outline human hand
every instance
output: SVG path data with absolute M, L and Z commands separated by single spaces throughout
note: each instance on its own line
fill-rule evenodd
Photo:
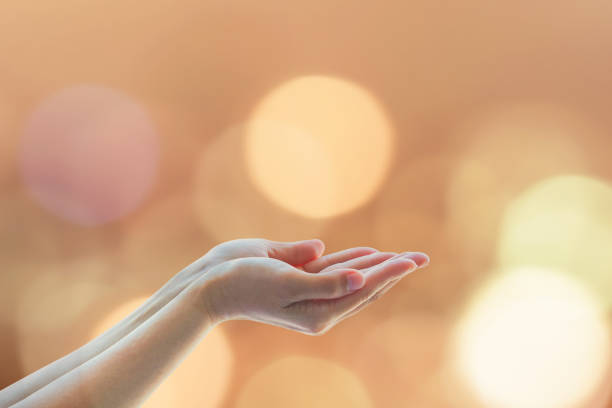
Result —
M 161 307 L 215 267 L 225 262 L 245 258 L 262 258 L 275 259 L 310 273 L 328 272 L 341 266 L 359 268 L 366 268 L 384 261 L 397 254 L 390 252 L 378 252 L 375 248 L 365 247 L 355 247 L 322 256 L 325 246 L 322 241 L 315 239 L 292 242 L 279 242 L 262 239 L 237 239 L 222 243 L 214 247 L 203 256 L 182 270 L 173 277 L 158 291 L 160 299 L 154 300 L 158 303 L 152 311 L 157 311 Z M 345 264 L 351 260 L 363 257 L 368 255 L 372 255 L 368 260 L 368 265 L 361 260 L 359 265 Z
M 219 244 L 211 249 L 204 255 L 187 266 L 175 275 L 162 287 L 160 291 L 169 292 L 173 296 L 179 293 L 212 268 L 224 262 L 245 257 L 268 257 L 277 258 L 295 266 L 304 264 L 321 256 L 325 245 L 317 239 L 294 242 L 276 242 L 263 239 L 236 239 Z
M 232 241 L 219 245 L 176 275 L 134 312 L 102 335 L 70 354 L 46 366 L 2 391 L 0 400 L 27 406 L 39 405 L 65 407 L 67 399 L 73 402 L 71 406 L 82 406 L 91 400 L 81 390 L 96 391 L 100 400 L 109 395 L 108 406 L 116 407 L 119 399 L 125 407 L 142 397 L 173 369 L 179 358 L 197 342 L 215 324 L 227 319 L 251 319 L 311 334 L 321 334 L 346 317 L 356 313 L 387 290 L 406 274 L 427 263 L 426 255 L 418 253 L 395 254 L 362 247 L 349 249 L 323 256 L 324 244 L 317 240 L 284 243 L 255 239 Z M 205 311 L 200 316 L 193 311 Z
M 185 287 L 214 267 L 224 262 L 246 257 L 270 258 L 279 260 L 312 273 L 317 273 L 326 268 L 329 269 L 342 263 L 361 256 L 378 253 L 377 249 L 366 247 L 357 247 L 322 256 L 325 248 L 323 241 L 315 239 L 292 242 L 279 242 L 262 239 L 237 239 L 219 244 L 210 250 L 203 256 L 185 268 L 169 281 L 168 285 L 174 287 Z M 394 253 L 382 253 L 377 259 L 381 262 L 394 255 Z
M 373 252 L 361 256 L 338 261 L 353 250 L 347 250 L 308 262 L 300 269 L 278 259 L 249 257 L 236 259 L 218 265 L 201 281 L 203 290 L 202 296 L 213 322 L 236 319 L 246 319 L 274 325 L 310 334 L 322 334 L 342 320 L 360 310 L 404 276 L 429 262 L 427 256 L 421 253 L 406 253 L 400 254 Z
M 254 257 L 275 258 L 293 266 L 306 268 L 310 272 L 318 272 L 327 267 L 358 257 L 378 252 L 376 249 L 368 247 L 357 247 L 322 256 L 326 245 L 320 240 L 314 239 L 291 242 L 280 242 L 263 239 L 238 239 L 222 243 L 209 250 L 206 255 L 194 263 L 195 267 L 212 266 L 217 265 L 223 262 L 240 258 Z

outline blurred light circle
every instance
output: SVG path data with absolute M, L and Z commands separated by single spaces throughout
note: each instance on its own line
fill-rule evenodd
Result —
M 347 212 L 367 202 L 383 182 L 391 161 L 393 140 L 391 125 L 379 102 L 369 92 L 350 82 L 340 79 L 322 76 L 306 76 L 294 79 L 281 85 L 263 98 L 251 115 L 245 140 L 245 156 L 251 179 L 259 191 L 272 201 L 292 212 L 312 218 L 330 217 Z
M 441 370 L 422 385 L 407 395 L 402 399 L 402 403 L 397 405 L 407 408 L 423 407 L 424 408 L 456 408 L 463 407 L 475 408 L 475 405 L 461 405 L 456 395 L 449 386 L 448 378 L 445 377 L 445 372 Z
M 444 360 L 445 355 L 448 328 L 444 319 L 436 315 L 423 313 L 421 314 L 399 315 L 386 320 L 369 330 L 362 343 L 354 360 L 357 366 L 372 389 L 372 395 L 376 398 L 377 406 L 384 406 L 409 407 L 404 402 L 412 399 L 421 389 L 426 387 L 436 374 Z
M 471 270 L 466 268 L 460 261 L 463 257 L 456 248 L 456 244 L 452 243 L 447 230 L 446 210 L 443 198 L 446 193 L 454 157 L 446 151 L 437 151 L 433 153 L 420 152 L 396 165 L 372 207 L 375 211 L 373 215 L 373 227 L 370 233 L 373 246 L 382 250 L 403 251 L 425 251 L 433 261 L 428 267 L 425 274 L 418 273 L 403 281 L 387 295 L 387 304 L 398 310 L 408 310 L 425 305 L 434 308 L 446 308 L 453 298 L 461 295 L 461 291 L 471 280 L 470 276 Z
M 143 408 L 156 408 L 179 407 L 192 408 L 211 407 L 209 408 L 220 407 L 230 384 L 233 355 L 230 345 L 221 328 L 217 327 L 208 333 L 205 337 L 151 395 L 142 405 Z M 145 302 L 147 298 L 143 297 L 126 302 L 109 313 L 95 328 L 92 334 L 93 339 L 118 323 Z
M 533 185 L 509 204 L 502 220 L 498 250 L 498 262 L 505 267 L 519 266 L 524 264 L 551 267 L 572 274 L 589 286 L 612 306 L 612 185 L 603 181 L 579 175 L 564 175 L 546 179 Z
M 13 104 L 9 104 L 6 98 L 0 97 L 0 186 L 10 179 L 13 175 L 13 171 L 15 163 L 15 157 L 16 131 L 14 126 L 17 112 Z
M 455 135 L 458 155 L 458 160 L 453 169 L 447 196 L 448 231 L 452 241 L 462 252 L 465 265 L 469 270 L 481 270 L 492 265 L 498 231 L 505 207 L 516 195 L 536 181 L 567 171 L 582 171 L 588 166 L 584 150 L 584 139 L 600 132 L 575 112 L 553 105 L 535 103 L 503 107 L 487 111 L 468 120 L 460 126 Z
M 321 408 L 349 407 L 354 408 L 371 408 L 372 404 L 364 384 L 349 370 L 333 362 L 318 358 L 299 356 L 290 356 L 276 360 L 258 371 L 249 379 L 240 392 L 236 404 L 236 408 L 264 407 L 269 408 L 310 408 L 314 406 Z
M 301 239 L 305 236 L 315 236 L 325 221 L 308 219 L 290 212 L 265 199 L 254 188 L 248 178 L 248 170 L 242 161 L 237 159 L 245 131 L 243 126 L 235 126 L 227 130 L 210 142 L 202 153 L 197 166 L 194 187 L 194 203 L 196 215 L 202 226 L 218 241 L 225 241 L 237 238 L 248 238 L 261 236 L 276 240 L 288 241 Z
M 174 191 L 178 188 L 182 193 L 189 184 L 184 181 L 192 172 L 194 163 L 197 159 L 204 141 L 201 134 L 208 133 L 210 123 L 207 119 L 207 115 L 202 115 L 202 109 L 209 109 L 210 105 L 204 106 L 178 103 L 174 100 L 163 99 L 164 101 L 147 99 L 147 109 L 155 124 L 159 137 L 159 144 L 164 148 L 158 164 L 158 174 L 156 182 L 156 190 L 165 192 L 169 190 Z
M 568 276 L 537 267 L 523 267 L 502 275 L 477 294 L 458 323 L 453 351 L 456 370 L 481 403 L 488 408 L 559 408 L 583 406 L 601 388 L 610 362 L 610 331 L 600 305 L 593 298 L 590 292 Z
M 138 104 L 122 93 L 104 87 L 89 85 L 82 85 L 65 89 L 51 96 L 41 103 L 28 120 L 21 140 L 20 165 L 24 182 L 31 195 L 45 208 L 59 217 L 77 224 L 89 226 L 102 224 L 116 219 L 135 209 L 152 187 L 156 175 L 159 151 L 157 134 L 147 112 Z
M 121 241 L 121 261 L 125 270 L 130 270 L 130 274 L 121 274 L 121 279 L 130 287 L 137 287 L 141 289 L 154 291 L 167 282 L 170 273 L 179 271 L 202 256 L 205 252 L 215 244 L 203 234 L 194 212 L 191 195 L 186 193 L 178 193 L 167 196 L 148 205 L 122 224 L 123 230 Z M 157 255 L 152 257 L 152 253 Z
M 378 198 L 375 207 L 373 239 L 377 246 L 386 250 L 400 251 L 410 249 L 418 250 L 419 246 L 428 247 L 439 243 L 444 233 L 444 205 L 440 197 L 444 194 L 450 165 L 452 158 L 445 153 L 411 158 L 396 167 Z
M 111 292 L 111 288 L 104 282 L 104 275 L 113 267 L 105 258 L 84 258 L 64 263 L 30 265 L 29 269 L 39 269 L 31 271 L 22 271 L 31 279 L 18 297 L 15 313 L 15 318 L 20 344 L 20 355 L 23 368 L 27 372 L 31 372 L 71 351 L 72 337 L 77 331 L 77 327 L 90 308 Z
M 0 258 L 6 267 L 11 264 L 21 267 L 29 262 L 39 259 L 55 259 L 61 251 L 62 243 L 55 228 L 56 220 L 40 209 L 23 190 L 13 193 L 6 191 L 0 195 L 0 230 L 5 238 L 0 246 Z M 18 272 L 4 273 L 4 278 L 18 279 L 23 277 Z

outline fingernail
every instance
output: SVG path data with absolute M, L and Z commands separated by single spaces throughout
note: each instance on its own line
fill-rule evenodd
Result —
M 402 274 L 407 274 L 412 272 L 419 268 L 418 267 L 417 263 L 412 259 L 407 257 L 403 257 L 395 261 L 399 263 L 404 263 L 405 268 Z M 405 261 L 409 261 L 408 265 L 405 265 Z
M 354 291 L 363 287 L 365 280 L 363 276 L 363 275 L 358 272 L 350 272 L 347 276 L 347 286 L 349 291 Z
M 428 265 L 430 260 L 428 255 L 424 253 L 420 252 L 406 252 L 401 254 L 402 257 L 408 259 L 412 260 L 416 265 L 418 267 L 424 267 Z

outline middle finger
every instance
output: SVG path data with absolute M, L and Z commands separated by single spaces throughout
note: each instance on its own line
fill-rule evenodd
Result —
M 341 268 L 346 268 L 362 270 L 368 268 L 375 266 L 397 255 L 396 253 L 392 252 L 378 252 L 372 254 L 366 255 L 359 257 L 343 262 L 331 265 L 320 271 L 319 273 L 323 273 L 332 271 Z

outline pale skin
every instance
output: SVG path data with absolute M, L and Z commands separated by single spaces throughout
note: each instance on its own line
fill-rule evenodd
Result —
M 404 276 L 429 263 L 427 255 L 417 252 L 380 252 L 372 248 L 358 247 L 324 255 L 324 245 L 319 239 L 294 242 L 275 242 L 262 239 L 242 239 L 220 244 L 177 274 L 135 311 L 108 331 L 71 353 L 0 391 L 0 407 L 24 408 L 29 407 L 131 407 L 140 405 L 205 336 L 215 325 L 229 320 L 246 319 L 282 327 L 311 335 L 320 335 L 344 319 L 355 314 L 386 292 Z

